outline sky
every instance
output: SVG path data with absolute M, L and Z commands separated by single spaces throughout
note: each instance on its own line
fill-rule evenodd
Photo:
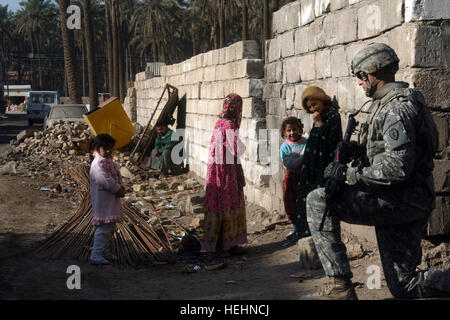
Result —
M 21 1 L 19 0 L 0 0 L 0 4 L 3 5 L 8 5 L 8 9 L 14 12 L 20 8 L 19 2 L 20 3 Z
M 15 12 L 16 11 L 20 8 L 20 4 L 19 3 L 23 0 L 0 0 L 0 5 L 8 5 L 8 9 L 11 11 Z M 53 1 L 50 2 L 54 2 L 52 3 L 57 4 Z

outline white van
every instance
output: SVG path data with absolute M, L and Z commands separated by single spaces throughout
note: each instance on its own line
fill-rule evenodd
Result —
M 27 98 L 27 111 L 28 125 L 31 126 L 34 122 L 43 123 L 49 111 L 51 106 L 55 104 L 59 104 L 59 94 L 55 91 L 30 91 Z

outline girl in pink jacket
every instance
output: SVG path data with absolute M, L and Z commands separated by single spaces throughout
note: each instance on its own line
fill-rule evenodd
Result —
M 90 258 L 90 264 L 108 264 L 113 260 L 117 260 L 116 256 L 112 254 L 110 246 L 114 230 L 115 223 L 121 221 L 123 217 L 121 199 L 125 194 L 125 189 L 121 177 L 119 167 L 112 160 L 112 151 L 115 141 L 109 134 L 100 134 L 95 137 L 92 143 L 92 147 L 94 150 L 94 158 L 91 164 L 90 171 L 90 189 L 93 214 L 92 224 L 96 227 L 92 252 Z

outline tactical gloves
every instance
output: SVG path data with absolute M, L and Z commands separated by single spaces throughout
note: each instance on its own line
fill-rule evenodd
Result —
M 343 164 L 336 160 L 332 161 L 327 167 L 324 172 L 324 176 L 325 180 L 334 180 L 338 182 L 345 182 L 346 178 L 346 173 L 348 168 L 347 165 Z

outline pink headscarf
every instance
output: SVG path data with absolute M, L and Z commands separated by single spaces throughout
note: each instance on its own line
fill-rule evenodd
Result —
M 242 98 L 238 95 L 234 93 L 229 93 L 224 100 L 222 112 L 219 116 L 223 118 L 231 121 L 237 130 L 240 126 L 242 113 Z

